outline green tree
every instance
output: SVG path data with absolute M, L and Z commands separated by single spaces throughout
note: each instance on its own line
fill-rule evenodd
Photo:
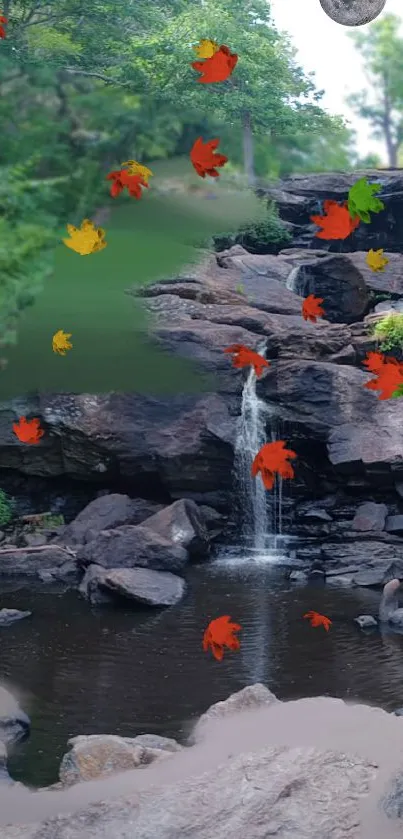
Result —
M 139 40 L 134 49 L 134 66 L 141 67 L 155 83 L 154 95 L 158 101 L 179 101 L 182 107 L 205 115 L 207 120 L 212 111 L 223 124 L 242 127 L 244 168 L 251 186 L 255 180 L 254 151 L 254 137 L 263 135 L 268 138 L 307 132 L 314 134 L 341 124 L 340 120 L 329 118 L 318 105 L 322 93 L 316 90 L 312 81 L 295 62 L 294 52 L 287 38 L 275 30 L 270 14 L 270 5 L 263 0 L 205 0 L 199 4 L 193 4 L 167 24 L 159 36 Z M 223 84 L 206 86 L 197 84 L 196 75 L 190 64 L 194 56 L 190 47 L 202 37 L 214 39 L 229 46 L 240 57 L 233 75 Z
M 349 96 L 349 103 L 356 112 L 371 124 L 374 138 L 385 140 L 389 164 L 392 168 L 398 166 L 398 154 L 403 138 L 403 40 L 399 33 L 402 19 L 392 14 L 387 14 L 369 26 L 365 33 L 358 32 L 350 33 L 350 37 L 363 58 L 365 71 L 369 86 L 370 93 L 364 90 Z

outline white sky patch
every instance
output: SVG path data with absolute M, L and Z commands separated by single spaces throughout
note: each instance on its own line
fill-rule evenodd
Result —
M 361 157 L 371 152 L 376 152 L 386 164 L 386 155 L 384 144 L 371 136 L 372 128 L 366 120 L 359 119 L 346 104 L 346 96 L 363 89 L 370 90 L 363 69 L 362 58 L 346 34 L 352 31 L 366 32 L 371 24 L 359 27 L 344 27 L 334 22 L 325 14 L 318 0 L 269 0 L 274 22 L 277 28 L 288 33 L 293 45 L 297 50 L 297 60 L 306 72 L 314 71 L 316 87 L 325 91 L 321 104 L 330 113 L 342 115 L 347 123 L 356 131 L 358 151 Z M 387 0 L 386 5 L 378 20 L 387 13 L 397 14 L 403 20 L 402 0 Z

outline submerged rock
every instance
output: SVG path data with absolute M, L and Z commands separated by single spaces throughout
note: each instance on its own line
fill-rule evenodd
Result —
M 367 615 L 361 615 L 354 619 L 354 622 L 362 629 L 372 628 L 378 625 L 376 620 L 373 616 Z
M 7 746 L 23 740 L 29 733 L 31 723 L 29 718 L 20 707 L 17 701 L 8 690 L 0 686 L 0 741 Z
M 0 626 L 7 626 L 15 622 L 24 618 L 32 615 L 32 611 L 23 611 L 16 609 L 1 608 L 0 611 Z

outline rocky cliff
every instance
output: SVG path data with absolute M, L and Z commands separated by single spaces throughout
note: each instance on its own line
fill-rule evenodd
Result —
M 223 348 L 237 342 L 255 349 L 265 344 L 270 367 L 258 384 L 259 395 L 268 402 L 281 425 L 281 435 L 297 453 L 295 480 L 286 487 L 287 532 L 300 537 L 296 557 L 322 560 L 328 578 L 344 576 L 362 584 L 381 584 L 392 576 L 403 575 L 403 401 L 381 400 L 362 386 L 371 378 L 361 365 L 367 351 L 376 347 L 367 327 L 383 311 L 398 307 L 403 296 L 402 264 L 403 232 L 400 220 L 403 172 L 366 172 L 370 180 L 380 180 L 386 209 L 368 225 L 362 224 L 348 241 L 333 243 L 331 248 L 314 237 L 309 218 L 324 198 L 344 199 L 357 175 L 317 175 L 292 178 L 267 192 L 278 202 L 281 217 L 293 226 L 294 246 L 275 255 L 251 254 L 238 245 L 218 254 L 204 254 L 198 267 L 175 278 L 167 278 L 141 292 L 145 305 L 154 317 L 153 336 L 164 349 L 197 361 L 200 371 L 214 376 L 214 390 L 206 394 L 168 397 L 121 394 L 102 395 L 43 394 L 0 405 L 0 451 L 2 474 L 62 478 L 123 487 L 134 496 L 150 495 L 167 503 L 183 497 L 227 513 L 231 509 L 233 490 L 233 451 L 245 372 L 234 370 Z M 12 433 L 12 423 L 21 415 L 38 416 L 48 433 L 37 447 L 22 447 Z M 301 317 L 302 297 L 310 292 L 325 299 L 327 320 L 307 324 Z M 367 249 L 384 246 L 390 261 L 384 273 L 374 274 L 364 262 Z

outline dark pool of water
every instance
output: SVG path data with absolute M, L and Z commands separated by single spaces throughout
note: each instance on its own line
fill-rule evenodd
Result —
M 298 587 L 287 585 L 278 569 L 247 564 L 234 567 L 209 565 L 189 568 L 187 597 L 176 607 L 156 612 L 93 610 L 73 592 L 56 595 L 32 590 L 2 591 L 0 606 L 32 609 L 33 617 L 1 630 L 0 680 L 14 689 L 32 720 L 31 737 L 16 749 L 9 762 L 12 777 L 41 787 L 57 780 L 58 767 L 69 737 L 80 734 L 111 733 L 129 736 L 151 731 L 184 740 L 191 721 L 210 705 L 249 684 L 262 681 L 282 700 L 322 694 L 363 701 L 391 710 L 403 705 L 403 635 L 362 634 L 351 621 L 358 613 L 376 613 L 380 594 L 363 589 L 350 590 L 310 586 Z M 242 625 L 240 652 L 227 652 L 219 663 L 201 649 L 203 633 L 210 620 L 225 613 Z M 329 632 L 311 626 L 301 616 L 311 608 L 334 620 Z

